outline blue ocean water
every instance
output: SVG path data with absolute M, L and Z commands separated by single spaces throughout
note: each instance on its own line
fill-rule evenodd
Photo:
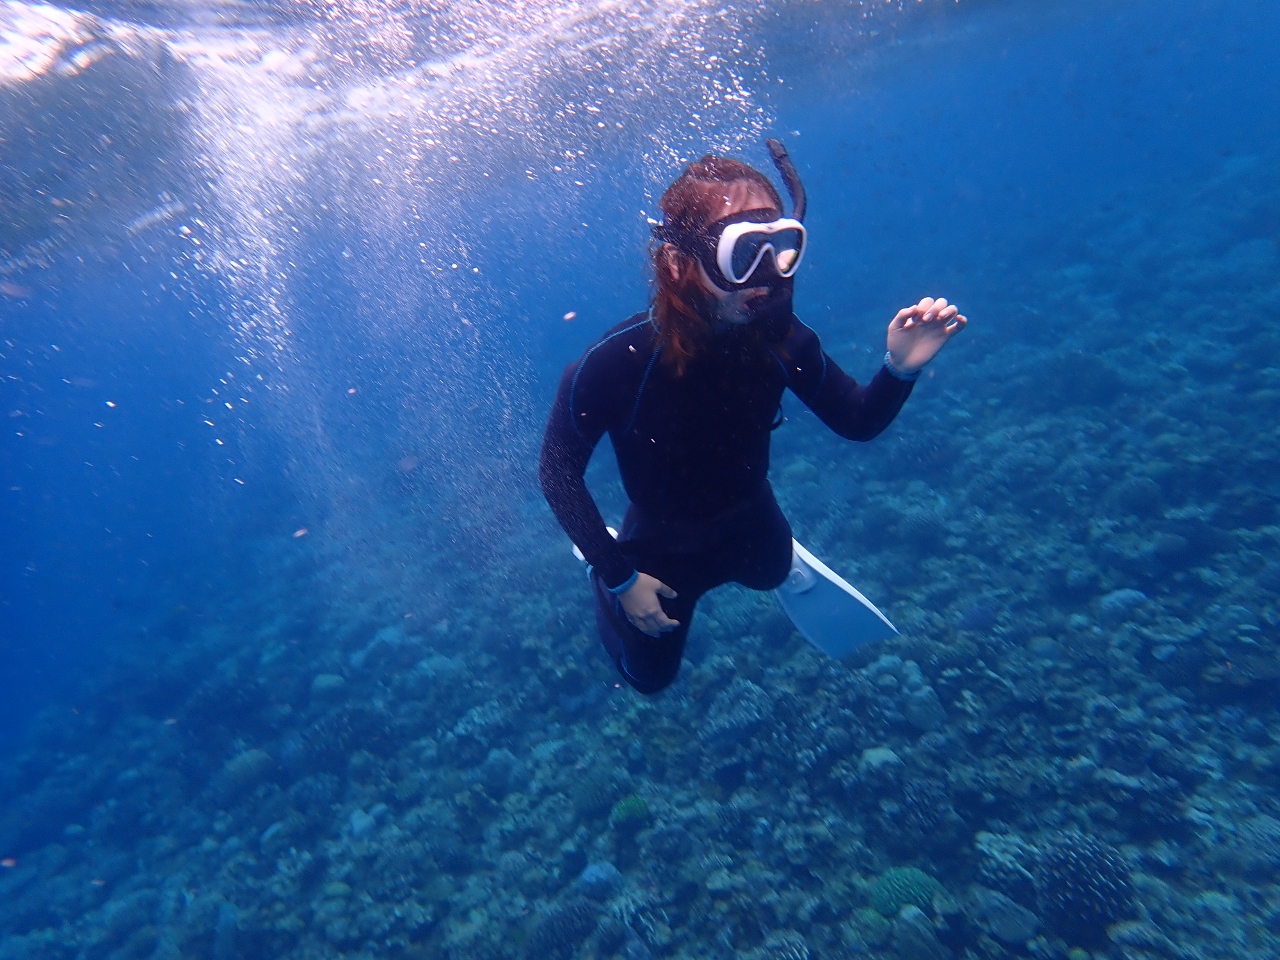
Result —
M 1280 954 L 1279 480 L 1280 136 L 1279 13 L 1265 1 L 706 4 L 692 0 L 501 4 L 440 3 L 0 5 L 0 888 L 0 957 L 843 957 L 1268 957 Z M 795 307 L 854 377 L 875 372 L 893 311 L 926 295 L 947 295 L 973 322 L 931 367 L 891 430 L 867 446 L 840 442 L 794 401 L 774 441 L 773 484 L 798 536 L 890 614 L 903 636 L 836 664 L 803 643 L 771 597 L 728 587 L 703 601 L 680 680 L 651 702 L 622 687 L 596 644 L 588 588 L 536 486 L 533 463 L 559 372 L 608 327 L 645 305 L 647 220 L 681 164 L 711 150 L 767 167 L 764 135 L 784 138 L 809 190 L 811 243 Z M 588 476 L 608 518 L 626 506 L 605 450 Z

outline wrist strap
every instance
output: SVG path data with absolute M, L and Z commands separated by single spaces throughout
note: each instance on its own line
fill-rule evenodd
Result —
M 895 378 L 905 382 L 913 382 L 919 379 L 922 372 L 922 368 L 910 374 L 901 371 L 894 366 L 891 360 L 891 351 L 886 351 L 883 363 L 886 370 Z
M 616 596 L 622 594 L 627 590 L 638 580 L 639 572 L 634 570 L 630 577 L 617 587 L 607 588 L 611 594 Z

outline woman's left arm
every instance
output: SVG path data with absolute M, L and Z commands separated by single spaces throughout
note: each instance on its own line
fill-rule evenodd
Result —
M 964 327 L 968 321 L 944 301 L 927 298 L 916 305 L 900 311 L 890 324 L 885 362 L 872 379 L 863 386 L 850 377 L 823 351 L 816 333 L 796 319 L 784 345 L 786 359 L 778 358 L 787 369 L 789 387 L 832 430 L 846 439 L 864 441 L 873 439 L 891 423 L 910 394 L 923 366 L 934 357 L 948 339 Z

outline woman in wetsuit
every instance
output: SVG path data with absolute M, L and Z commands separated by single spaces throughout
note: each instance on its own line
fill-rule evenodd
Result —
M 625 681 L 644 694 L 669 686 L 677 673 L 695 604 L 706 591 L 732 581 L 760 591 L 777 587 L 786 579 L 792 559 L 792 533 L 767 480 L 771 431 L 781 422 L 781 396 L 787 387 L 836 433 L 851 440 L 872 440 L 894 419 L 924 367 L 967 322 L 947 300 L 927 298 L 898 312 L 889 325 L 885 362 L 866 386 L 854 382 L 823 351 L 816 334 L 791 313 L 793 278 L 805 251 L 804 193 L 780 143 L 768 143 L 794 201 L 793 216 L 785 218 L 780 196 L 765 175 L 735 160 L 708 155 L 688 166 L 659 202 L 665 220 L 654 229 L 655 294 L 650 308 L 610 330 L 563 373 L 544 439 L 540 465 L 541 485 L 555 515 L 588 561 L 601 640 Z M 594 446 L 608 432 L 630 503 L 617 541 L 611 536 L 583 480 Z

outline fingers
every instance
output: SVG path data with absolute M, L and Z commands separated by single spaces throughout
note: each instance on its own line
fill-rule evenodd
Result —
M 915 307 L 910 307 L 899 310 L 890 323 L 890 329 L 901 329 L 906 327 L 914 315 Z
M 664 612 L 657 615 L 657 626 L 659 633 L 664 633 L 669 632 L 675 629 L 679 626 L 679 622 L 666 616 Z
M 914 306 L 899 311 L 892 323 L 906 330 L 920 323 L 940 322 L 947 327 L 958 315 L 958 308 L 943 298 L 924 297 Z
M 949 338 L 953 336 L 961 331 L 967 324 L 968 321 L 965 316 L 956 314 L 944 328 Z
M 916 305 L 898 311 L 891 323 L 891 328 L 909 329 L 920 323 L 930 323 L 940 319 L 945 323 L 951 320 L 958 312 L 956 306 L 948 304 L 945 298 L 924 297 Z
M 675 591 L 664 583 L 659 582 L 656 591 L 660 595 L 669 599 L 675 599 L 678 595 L 676 591 Z
M 675 621 L 659 608 L 657 612 L 645 614 L 644 623 L 636 623 L 648 636 L 661 636 L 670 632 L 680 625 L 680 621 Z
M 949 310 L 953 315 L 956 310 L 953 306 L 949 306 L 945 298 L 930 299 L 925 297 L 918 306 L 925 308 L 921 321 L 927 323 L 943 319 L 950 319 Z
M 627 617 L 637 629 L 652 637 L 658 637 L 679 627 L 679 622 L 668 618 L 662 610 L 656 612 L 637 617 Z

